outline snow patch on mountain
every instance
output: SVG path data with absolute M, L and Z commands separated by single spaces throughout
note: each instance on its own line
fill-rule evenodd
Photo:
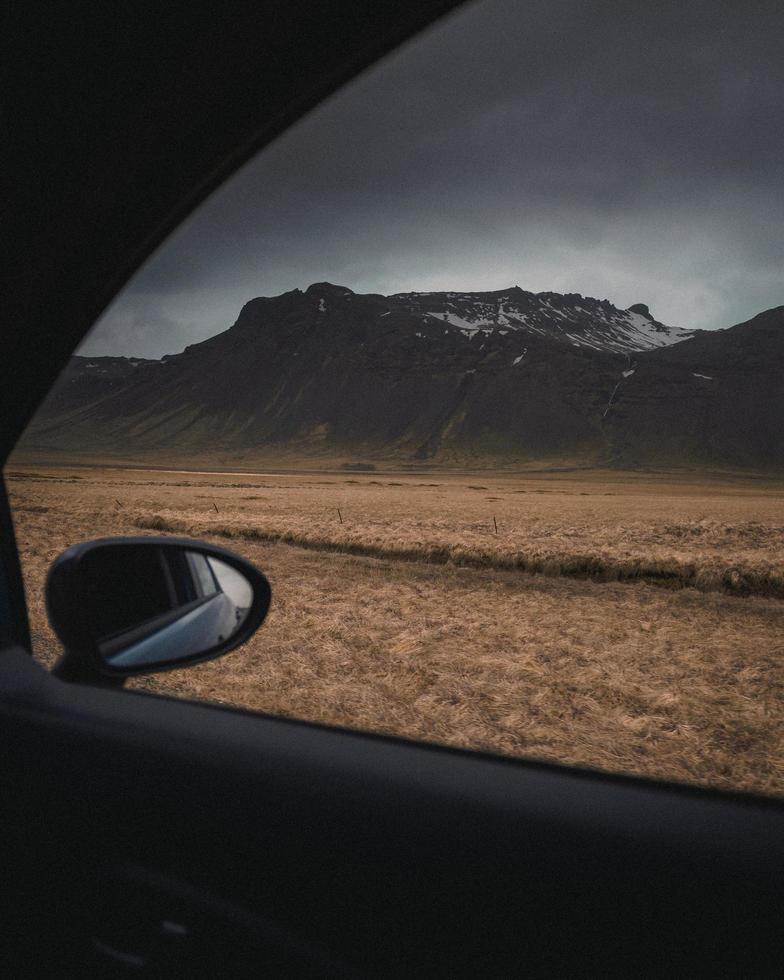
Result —
M 628 310 L 621 312 L 615 321 L 619 331 L 628 341 L 629 349 L 645 350 L 663 347 L 686 340 L 693 336 L 693 332 L 685 329 L 666 325 L 655 320 L 651 317 L 638 312 Z
M 491 330 L 493 325 L 489 322 L 484 320 L 473 320 L 460 316 L 450 310 L 449 312 L 428 312 L 428 316 L 455 327 L 459 329 L 468 336 L 472 336 L 480 330 Z
M 519 332 L 563 342 L 575 347 L 607 352 L 628 353 L 649 350 L 674 344 L 690 338 L 695 332 L 663 324 L 655 319 L 643 303 L 626 310 L 619 309 L 607 300 L 598 300 L 578 294 L 532 293 L 515 288 L 493 293 L 452 292 L 402 293 L 387 298 L 404 311 L 429 317 L 460 330 L 469 338 L 480 332 Z

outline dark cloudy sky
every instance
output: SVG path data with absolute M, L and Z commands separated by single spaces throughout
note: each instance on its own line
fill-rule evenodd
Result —
M 661 321 L 689 327 L 722 328 L 784 301 L 784 113 L 784 5 L 780 2 L 620 2 L 616 0 L 483 0 L 466 6 L 353 82 L 254 159 L 190 218 L 157 252 L 111 307 L 85 343 L 83 352 L 161 356 L 231 326 L 243 302 L 327 279 L 361 292 L 520 287 L 606 297 L 622 308 L 644 301 Z

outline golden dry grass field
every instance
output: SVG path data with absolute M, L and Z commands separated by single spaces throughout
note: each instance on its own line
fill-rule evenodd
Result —
M 45 621 L 42 590 L 47 566 L 70 543 L 105 535 L 173 532 L 213 540 L 250 558 L 266 572 L 273 586 L 273 605 L 265 626 L 245 647 L 215 662 L 134 682 L 136 687 L 316 721 L 520 756 L 681 781 L 776 794 L 784 792 L 784 492 L 781 482 L 615 474 L 431 474 L 359 473 L 222 474 L 126 469 L 18 468 L 7 474 L 31 612 L 35 653 L 50 664 L 59 648 Z

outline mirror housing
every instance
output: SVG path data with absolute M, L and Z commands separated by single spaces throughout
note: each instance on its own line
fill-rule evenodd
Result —
M 118 687 L 130 676 L 180 668 L 220 656 L 245 642 L 260 626 L 268 611 L 272 593 L 267 579 L 254 565 L 225 549 L 187 538 L 142 536 L 98 539 L 70 547 L 51 564 L 45 589 L 48 618 L 65 651 L 52 672 L 63 680 Z

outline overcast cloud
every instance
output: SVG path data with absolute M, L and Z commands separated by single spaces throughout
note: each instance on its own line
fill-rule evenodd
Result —
M 784 301 L 784 195 L 781 187 L 784 155 L 784 59 L 781 55 L 784 15 L 780 2 L 629 3 L 616 0 L 484 0 L 468 5 L 343 89 L 241 170 L 165 243 L 117 299 L 83 345 L 83 353 L 162 356 L 229 327 L 245 301 L 327 280 L 364 292 L 500 289 L 514 284 L 533 291 L 579 292 L 625 306 L 644 301 L 658 318 L 673 325 L 707 328 L 728 326 Z

